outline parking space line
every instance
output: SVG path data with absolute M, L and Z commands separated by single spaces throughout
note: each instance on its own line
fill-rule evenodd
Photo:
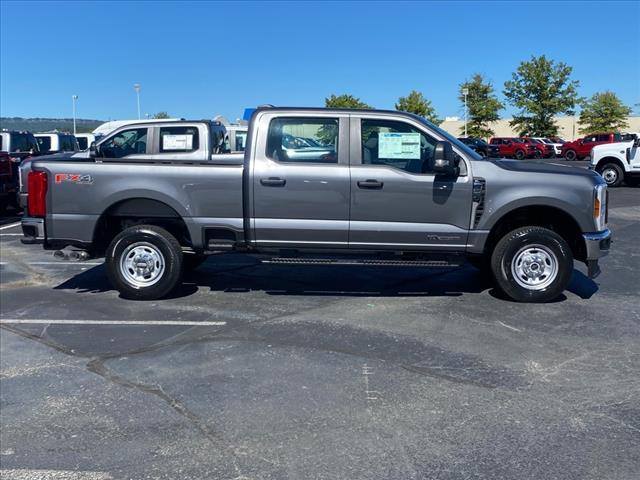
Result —
M 17 236 L 23 236 L 23 234 L 21 233 L 2 233 L 4 234 L 0 234 L 0 237 Z
M 10 224 L 0 227 L 0 230 L 4 230 L 16 227 L 21 225 L 21 222 L 17 222 Z
M 0 319 L 0 324 L 41 324 L 64 325 L 68 324 L 73 325 L 118 325 L 157 326 L 225 326 L 228 322 L 220 321 L 156 321 L 150 320 L 146 321 L 142 320 L 131 321 L 125 320 L 67 320 L 31 319 Z
M 41 262 L 27 262 L 28 265 L 79 265 L 77 266 L 86 265 L 103 265 L 104 262 L 91 262 L 79 261 L 75 262 L 75 261 L 70 262 L 60 261 L 54 261 L 48 262 L 45 261 Z

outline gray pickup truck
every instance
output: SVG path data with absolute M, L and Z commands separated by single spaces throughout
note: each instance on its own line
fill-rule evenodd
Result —
M 219 154 L 220 138 L 208 122 L 182 121 L 121 127 L 94 146 L 88 159 L 36 159 L 28 175 L 28 214 L 22 222 L 25 243 L 39 243 L 52 250 L 75 249 L 76 258 L 105 257 L 107 276 L 125 298 L 156 299 L 166 295 L 179 284 L 184 270 L 196 267 L 208 255 L 242 252 L 273 263 L 298 264 L 445 267 L 462 264 L 467 260 L 492 274 L 499 288 L 515 301 L 542 302 L 553 300 L 566 288 L 572 275 L 574 258 L 587 264 L 590 277 L 599 274 L 598 259 L 609 251 L 611 234 L 608 229 L 606 184 L 597 173 L 572 167 L 533 162 L 483 159 L 449 134 L 419 116 L 395 111 L 258 107 L 250 120 L 245 153 Z

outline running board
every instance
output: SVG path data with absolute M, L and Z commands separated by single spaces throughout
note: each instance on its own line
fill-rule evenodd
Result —
M 276 257 L 266 260 L 262 260 L 262 263 L 270 264 L 307 265 L 349 265 L 372 266 L 399 266 L 406 267 L 410 266 L 417 267 L 446 268 L 453 268 L 462 266 L 464 263 L 464 259 L 455 259 L 458 261 L 436 260 L 393 260 L 371 259 L 336 259 L 314 258 L 297 258 Z

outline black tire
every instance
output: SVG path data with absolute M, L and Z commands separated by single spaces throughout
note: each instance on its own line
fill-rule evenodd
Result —
M 537 159 L 541 159 L 543 156 L 542 152 L 541 152 L 538 150 L 537 149 L 534 153 L 534 158 Z
M 523 160 L 525 157 L 525 152 L 522 150 L 516 150 L 515 154 L 515 158 L 518 160 Z
M 183 267 L 184 271 L 191 271 L 197 269 L 200 265 L 206 261 L 208 257 L 207 255 L 193 254 L 183 254 Z
M 117 235 L 106 250 L 105 261 L 107 276 L 114 287 L 126 298 L 138 300 L 154 300 L 164 297 L 174 289 L 181 280 L 183 264 L 183 256 L 181 246 L 174 236 L 164 229 L 153 225 L 138 225 L 126 229 Z M 136 269 L 132 266 L 137 260 L 137 265 L 145 264 L 145 269 Z M 140 277 L 137 285 L 132 278 L 136 276 Z M 150 271 L 148 278 L 144 278 L 145 274 Z M 125 265 L 130 262 L 129 268 Z
M 621 185 L 624 179 L 624 171 L 618 164 L 614 163 L 607 163 L 598 169 L 598 171 L 605 181 L 609 187 L 617 187 Z
M 542 227 L 532 226 L 526 226 L 509 232 L 498 242 L 491 256 L 491 267 L 498 286 L 507 296 L 518 302 L 542 303 L 551 301 L 558 297 L 566 288 L 573 274 L 573 257 L 570 247 L 562 237 L 553 231 Z M 533 276 L 538 275 L 535 279 L 525 274 L 518 275 L 518 271 L 529 271 Z
M 577 153 L 574 151 L 576 150 L 567 150 L 564 155 L 564 158 L 568 161 L 573 161 L 577 160 Z

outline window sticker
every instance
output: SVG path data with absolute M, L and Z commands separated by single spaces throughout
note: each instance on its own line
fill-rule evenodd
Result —
M 168 150 L 175 151 L 179 151 L 192 150 L 193 140 L 193 135 L 187 134 L 166 134 L 162 136 L 162 150 L 166 151 Z
M 420 159 L 420 133 L 406 133 L 384 132 L 379 132 L 379 150 L 378 157 L 389 159 Z

